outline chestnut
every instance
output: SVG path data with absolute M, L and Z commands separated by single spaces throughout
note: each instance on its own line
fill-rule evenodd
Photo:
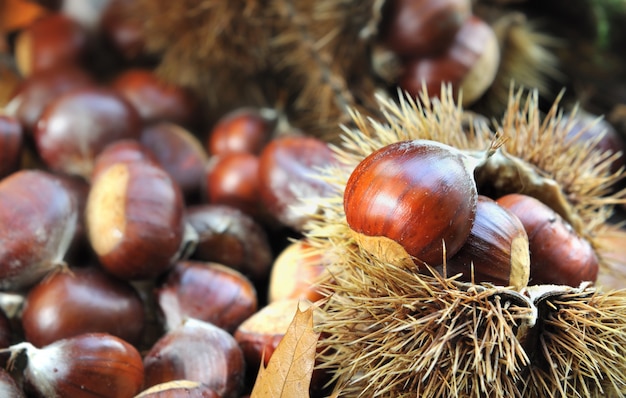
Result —
M 180 249 L 184 246 L 183 235 L 184 230 L 183 209 L 184 204 L 180 189 L 163 169 L 153 163 L 137 161 L 130 163 L 115 163 L 98 173 L 92 184 L 87 200 L 86 209 L 86 223 L 89 240 L 102 266 L 110 273 L 120 278 L 133 280 L 153 278 L 163 273 L 171 267 L 178 258 Z
M 0 245 L 0 290 L 11 290 L 15 291 L 26 288 L 34 284 L 54 269 L 65 266 L 64 258 L 74 236 L 78 218 L 78 207 L 72 195 L 58 178 L 48 172 L 36 170 L 21 170 L 0 181 Z
M 527 286 L 530 274 L 530 258 L 528 237 L 523 225 L 517 216 L 510 211 L 499 205 L 493 200 L 479 194 L 475 219 L 469 236 L 459 251 L 446 262 L 446 272 L 448 277 L 461 272 L 460 280 L 477 283 L 486 282 L 502 286 L 512 286 L 518 290 Z
M 132 344 L 138 344 L 142 335 L 144 320 L 144 308 L 138 293 L 126 282 L 113 277 L 94 266 L 80 268 L 73 268 L 68 272 L 58 272 L 31 288 L 26 297 L 22 315 L 22 327 L 26 340 L 39 348 L 61 339 L 91 332 L 107 333 L 119 337 Z
M 160 164 L 172 177 L 178 184 L 186 197 L 190 200 L 197 199 L 200 195 L 201 188 L 207 162 L 208 156 L 200 141 L 189 131 L 182 127 L 170 122 L 159 122 L 146 127 L 141 134 L 140 142 L 153 153 Z
M 369 155 L 356 166 L 346 184 L 344 196 L 344 208 L 348 225 L 355 232 L 354 237 L 363 249 L 384 259 L 410 266 L 414 261 L 419 267 L 423 262 L 435 267 L 457 253 L 468 238 L 475 218 L 478 194 L 469 157 L 457 149 L 438 142 L 426 140 L 399 141 L 386 146 Z
M 312 246 L 304 238 L 291 243 L 280 252 L 274 261 L 272 266 L 268 290 L 268 298 L 269 302 L 290 299 L 304 299 L 314 302 L 322 299 L 324 295 L 320 287 L 315 284 L 320 280 L 326 269 L 326 267 L 331 261 L 322 254 L 314 250 Z
M 61 65 L 32 74 L 22 81 L 16 88 L 10 100 L 5 109 L 6 113 L 18 119 L 22 125 L 26 134 L 33 135 L 37 121 L 40 119 L 46 106 L 55 99 L 63 94 L 76 89 L 92 86 L 95 84 L 94 80 L 86 71 L 75 65 Z
M 1 396 L 9 398 L 26 398 L 23 390 L 18 384 L 11 374 L 4 368 L 0 367 L 0 392 Z
M 195 97 L 185 89 L 162 80 L 152 70 L 137 68 L 132 68 L 125 70 L 110 83 L 111 87 L 129 101 L 137 110 L 142 120 L 145 125 L 163 121 L 168 121 L 182 126 L 189 127 L 195 123 L 195 113 L 197 106 Z
M 298 308 L 303 311 L 310 307 L 311 303 L 305 300 L 295 299 L 286 299 L 277 301 L 267 304 L 240 325 L 235 332 L 234 337 L 244 353 L 245 359 L 249 369 L 258 370 L 262 359 L 264 367 L 266 366 L 279 343 L 281 341 L 290 325 Z
M 201 383 L 188 380 L 176 380 L 155 385 L 145 390 L 134 398 L 221 398 L 219 394 L 213 389 Z
M 106 145 L 120 139 L 131 138 L 139 138 L 141 125 L 138 115 L 132 106 L 127 101 L 111 90 L 93 87 L 75 90 L 60 96 L 48 105 L 36 126 L 35 133 L 35 141 L 38 153 L 50 169 L 56 171 L 68 174 L 78 175 L 88 179 L 91 175 L 95 158 Z
M 238 108 L 222 116 L 213 127 L 209 134 L 207 142 L 207 150 L 210 155 L 221 155 L 234 152 L 243 152 L 258 155 L 269 141 L 273 133 L 276 122 L 276 112 L 272 112 L 255 108 Z
M 87 33 L 78 23 L 68 16 L 59 12 L 55 12 L 42 16 L 18 34 L 15 45 L 15 56 L 17 65 L 22 75 L 26 76 L 55 66 L 69 64 L 79 65 L 85 57 L 89 39 Z
M 125 11 L 125 0 L 109 0 L 106 5 L 101 18 L 99 28 L 108 46 L 116 53 L 121 55 L 125 61 L 134 62 L 140 61 L 147 57 L 141 22 L 141 18 L 137 15 L 133 15 Z
M 0 114 L 0 179 L 1 179 L 18 170 L 19 168 L 23 144 L 23 132 L 22 127 L 16 118 Z
M 411 58 L 405 62 L 404 69 L 399 79 L 399 86 L 413 96 L 419 96 L 425 88 L 429 97 L 439 97 L 442 84 L 451 84 L 455 96 L 460 97 L 463 106 L 468 106 L 474 103 L 484 94 L 494 81 L 500 62 L 500 48 L 493 29 L 481 19 L 475 16 L 471 16 L 464 22 L 447 51 L 435 56 Z
M 272 262 L 273 256 L 267 233 L 253 218 L 238 209 L 229 206 L 205 204 L 186 207 L 186 221 L 196 232 L 198 236 L 198 242 L 192 258 L 199 260 L 219 263 L 237 270 L 250 278 L 255 282 L 267 280 Z
M 466 19 L 471 16 L 471 0 L 391 0 L 385 4 L 386 8 L 383 15 L 382 38 L 384 42 L 389 48 L 400 56 L 421 57 L 438 54 L 444 51 L 450 44 Z
M 87 398 L 97 396 L 110 396 L 131 398 L 141 391 L 144 379 L 144 370 L 140 354 L 133 346 L 123 340 L 105 333 L 88 333 L 60 340 L 39 349 L 27 342 L 18 343 L 8 348 L 15 356 L 24 352 L 26 359 L 25 367 L 22 371 L 26 390 L 30 396 L 46 398 L 55 397 Z
M 235 340 L 229 333 L 218 327 L 209 323 L 189 318 L 175 329 L 168 332 L 160 339 L 154 345 L 144 357 L 145 377 L 145 386 L 149 387 L 166 382 L 182 379 L 199 382 L 213 389 L 223 398 L 238 398 L 243 389 L 243 382 L 245 374 L 245 365 L 242 351 Z
M 160 163 L 155 154 L 138 140 L 134 139 L 123 139 L 115 141 L 107 146 L 96 156 L 91 176 L 91 180 L 95 180 L 101 171 L 105 170 L 110 166 L 119 163 L 148 162 L 160 167 Z
M 255 154 L 243 153 L 231 153 L 214 156 L 207 165 L 204 180 L 205 192 L 209 203 L 227 205 L 237 208 L 250 215 L 258 218 L 263 211 L 259 199 L 259 159 Z
M 508 209 L 520 219 L 528 235 L 530 251 L 530 285 L 548 284 L 567 285 L 575 287 L 586 281 L 595 282 L 599 269 L 599 261 L 594 249 L 588 240 L 578 235 L 571 225 L 552 209 L 534 197 L 515 193 L 500 197 L 495 201 L 500 205 Z
M 282 224 L 299 232 L 308 220 L 304 214 L 314 214 L 316 210 L 307 208 L 315 205 L 310 199 L 317 197 L 323 197 L 329 194 L 331 187 L 321 179 L 316 177 L 319 173 L 318 168 L 338 163 L 328 144 L 314 137 L 298 135 L 286 135 L 271 140 L 263 149 L 259 158 L 259 185 L 261 201 L 270 214 Z
M 160 309 L 164 316 L 167 330 L 175 329 L 185 318 L 192 318 L 211 323 L 229 332 L 234 332 L 238 325 L 254 313 L 258 306 L 256 290 L 250 281 L 243 275 L 237 271 L 219 264 L 193 261 L 183 261 L 176 264 L 173 269 L 169 272 L 165 281 L 158 286 L 155 292 Z

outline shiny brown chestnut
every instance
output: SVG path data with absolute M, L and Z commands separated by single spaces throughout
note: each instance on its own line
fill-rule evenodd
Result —
M 0 264 L 0 290 L 19 290 L 33 285 L 54 269 L 65 266 L 64 258 L 74 236 L 78 217 L 78 208 L 71 194 L 58 178 L 48 172 L 35 170 L 21 170 L 0 181 Z
M 153 153 L 160 164 L 172 177 L 179 185 L 188 200 L 197 200 L 200 195 L 201 188 L 206 166 L 209 159 L 201 142 L 191 132 L 179 125 L 169 122 L 159 122 L 146 127 L 141 134 L 140 142 Z
M 264 147 L 269 141 L 273 133 L 276 122 L 276 112 L 270 111 L 266 111 L 256 108 L 240 108 L 232 111 L 221 117 L 213 127 L 209 134 L 207 142 L 207 148 L 210 155 L 221 155 L 234 152 L 243 152 L 259 155 Z
M 223 398 L 238 398 L 242 391 L 245 371 L 244 357 L 240 348 L 235 340 L 229 333 L 218 327 L 209 323 L 189 318 L 175 329 L 168 332 L 156 343 L 144 357 L 145 377 L 145 386 L 149 387 L 166 382 L 183 379 L 199 382 L 213 389 Z
M 155 154 L 138 140 L 132 139 L 120 139 L 106 146 L 96 157 L 92 171 L 91 180 L 95 180 L 101 171 L 105 170 L 110 166 L 117 163 L 122 163 L 145 162 L 151 163 L 160 167 L 160 163 Z
M 198 235 L 198 242 L 192 258 L 197 260 L 220 263 L 237 270 L 256 282 L 267 280 L 273 259 L 272 249 L 266 232 L 261 225 L 248 215 L 237 209 L 229 206 L 205 204 L 186 207 L 186 220 Z
M 319 174 L 318 168 L 325 167 L 338 162 L 328 144 L 321 140 L 313 137 L 298 135 L 286 135 L 271 140 L 263 149 L 259 158 L 259 180 L 260 198 L 267 211 L 282 224 L 299 231 L 308 220 L 306 214 L 314 214 L 316 205 L 309 199 L 326 196 L 332 188 L 321 179 L 315 177 Z
M 431 57 L 419 57 L 408 59 L 404 66 L 404 70 L 399 79 L 399 86 L 413 96 L 419 96 L 423 91 L 425 86 L 429 97 L 440 97 L 442 84 L 451 84 L 455 97 L 461 95 L 462 105 L 468 106 L 474 103 L 484 94 L 494 81 L 500 62 L 500 49 L 493 29 L 481 19 L 476 16 L 472 16 L 465 21 L 455 37 L 453 42 L 445 52 Z
M 89 239 L 99 261 L 106 270 L 119 278 L 132 280 L 152 278 L 161 274 L 171 267 L 178 258 L 183 243 L 183 209 L 184 203 L 180 189 L 165 171 L 154 163 L 137 161 L 130 163 L 115 163 L 98 173 L 92 184 L 87 200 L 86 211 L 86 222 Z
M 201 383 L 188 380 L 176 380 L 156 385 L 145 390 L 134 398 L 221 398 L 219 394 L 213 389 Z
M 383 19 L 382 38 L 385 44 L 400 56 L 421 57 L 433 55 L 443 52 L 450 44 L 466 19 L 471 15 L 471 1 L 467 0 L 392 0 L 387 3 Z
M 142 301 L 133 287 L 126 282 L 113 277 L 92 266 L 83 268 L 73 268 L 68 272 L 59 272 L 47 278 L 30 289 L 26 297 L 21 318 L 25 339 L 39 348 L 58 340 L 86 333 L 107 333 L 118 337 L 132 344 L 136 344 L 140 341 L 144 324 L 144 310 Z
M 181 87 L 168 83 L 161 79 L 151 70 L 138 68 L 132 68 L 124 71 L 113 80 L 110 85 L 136 108 L 142 120 L 145 125 L 163 121 L 168 121 L 186 127 L 191 126 L 195 121 L 197 102 L 193 95 Z
M 26 341 L 9 347 L 9 351 L 15 354 L 25 353 L 26 363 L 22 373 L 25 381 L 25 389 L 31 396 L 44 398 L 57 397 L 90 398 L 96 396 L 113 396 L 123 398 L 131 398 L 141 391 L 144 379 L 144 369 L 140 354 L 133 346 L 123 340 L 105 333 L 89 333 L 57 341 L 42 348 L 37 348 Z
M 0 179 L 1 179 L 18 170 L 20 165 L 20 161 L 24 139 L 22 126 L 16 118 L 9 116 L 0 114 Z
M 104 9 L 101 18 L 99 28 L 107 44 L 115 53 L 119 54 L 127 61 L 134 62 L 141 61 L 148 58 L 143 35 L 141 19 L 139 15 L 133 15 L 125 10 L 125 0 L 109 0 Z
M 259 159 L 255 154 L 241 152 L 213 156 L 207 165 L 204 177 L 205 194 L 209 203 L 227 205 L 241 210 L 247 214 L 258 218 L 263 210 L 259 198 Z
M 344 195 L 344 208 L 348 224 L 355 233 L 355 238 L 362 248 L 384 260 L 403 263 L 408 266 L 414 262 L 420 267 L 423 262 L 435 267 L 456 254 L 469 236 L 475 217 L 478 193 L 473 176 L 472 159 L 451 146 L 428 140 L 414 140 L 394 143 L 375 151 L 358 164 L 347 182 Z
M 460 280 L 477 283 L 486 282 L 502 286 L 511 286 L 519 290 L 527 286 L 530 274 L 530 258 L 528 237 L 523 225 L 517 216 L 488 197 L 479 194 L 475 219 L 469 236 L 459 251 L 446 262 L 446 272 L 449 277 L 461 272 Z
M 257 309 L 258 302 L 256 290 L 250 281 L 242 274 L 221 264 L 192 261 L 185 261 L 177 263 L 169 273 L 165 281 L 158 286 L 155 293 L 159 307 L 164 317 L 167 330 L 172 330 L 179 326 L 185 318 L 192 318 L 211 323 L 231 333 L 235 331 L 239 324 L 253 314 Z
M 86 54 L 89 40 L 87 32 L 75 21 L 64 13 L 54 12 L 43 16 L 35 21 L 28 27 L 20 32 L 15 43 L 16 62 L 19 70 L 25 76 L 56 66 L 69 64 L 78 65 L 82 62 Z
M 567 285 L 575 287 L 586 281 L 595 282 L 599 269 L 599 260 L 590 242 L 583 237 L 579 236 L 570 224 L 548 206 L 533 197 L 521 194 L 509 194 L 496 199 L 497 203 L 511 211 L 520 219 L 528 234 L 530 251 L 530 285 L 548 284 Z
M 26 134 L 33 134 L 37 123 L 43 113 L 45 107 L 51 102 L 63 94 L 73 90 L 94 85 L 95 83 L 92 77 L 84 70 L 77 66 L 71 65 L 62 65 L 32 74 L 22 81 L 16 88 L 10 100 L 5 109 L 6 113 L 17 118 L 22 125 Z
M 290 299 L 304 299 L 313 302 L 322 299 L 324 295 L 317 283 L 321 278 L 330 262 L 322 253 L 316 252 L 306 239 L 301 239 L 291 243 L 280 252 L 273 263 L 270 276 L 268 291 L 268 302 Z
M 129 103 L 112 90 L 94 87 L 75 90 L 67 93 L 52 101 L 46 108 L 37 124 L 35 131 L 35 141 L 38 153 L 50 169 L 56 171 L 68 174 L 78 175 L 88 179 L 91 175 L 95 158 L 107 145 L 117 140 L 130 138 L 139 139 L 141 123 L 135 110 Z

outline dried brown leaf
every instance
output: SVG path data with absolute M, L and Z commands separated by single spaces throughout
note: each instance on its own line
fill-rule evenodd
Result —
M 319 336 L 313 329 L 313 307 L 301 312 L 299 307 L 285 335 L 272 355 L 267 367 L 261 366 L 250 398 L 262 398 L 266 397 L 275 398 L 308 397 L 310 384 L 315 362 L 316 346 Z

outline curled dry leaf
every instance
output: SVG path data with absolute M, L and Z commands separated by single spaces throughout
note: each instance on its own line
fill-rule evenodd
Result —
M 309 397 L 309 388 L 315 362 L 316 347 L 319 336 L 313 329 L 313 306 L 302 312 L 299 307 L 285 335 L 272 355 L 267 367 L 261 366 L 253 389 L 250 398 L 262 398 L 266 397 L 277 398 L 300 397 Z

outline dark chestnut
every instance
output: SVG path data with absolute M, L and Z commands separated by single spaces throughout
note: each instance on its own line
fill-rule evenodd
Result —
M 259 181 L 260 197 L 263 204 L 270 214 L 283 224 L 299 231 L 308 220 L 306 214 L 315 214 L 315 207 L 309 199 L 326 196 L 330 191 L 330 186 L 321 179 L 316 177 L 319 173 L 318 168 L 324 167 L 337 162 L 334 155 L 327 143 L 317 138 L 297 135 L 286 135 L 274 139 L 262 150 L 259 160 Z
M 118 163 L 149 162 L 160 167 L 160 163 L 155 154 L 138 140 L 132 139 L 120 139 L 108 145 L 97 155 L 92 172 L 91 180 L 95 180 L 100 172 L 107 169 L 111 165 Z
M 26 133 L 30 134 L 34 133 L 35 127 L 43 112 L 45 107 L 51 102 L 63 94 L 76 89 L 91 86 L 95 84 L 93 78 L 85 71 L 77 66 L 69 65 L 62 65 L 50 69 L 32 74 L 22 81 L 17 87 L 5 109 L 8 114 L 17 118 L 22 125 Z
M 493 200 L 479 194 L 475 219 L 469 236 L 459 251 L 447 261 L 446 266 L 447 277 L 461 272 L 460 280 L 477 283 L 486 282 L 502 286 L 512 286 L 518 290 L 527 286 L 530 274 L 530 258 L 528 237 L 523 225 L 517 216 L 510 211 L 499 205 Z
M 219 394 L 213 389 L 201 383 L 187 380 L 177 380 L 163 383 L 151 387 L 145 390 L 134 398 L 221 398 Z
M 76 90 L 67 93 L 52 101 L 46 108 L 35 129 L 35 142 L 39 154 L 50 169 L 68 174 L 80 175 L 85 178 L 90 178 L 95 158 L 105 146 L 119 139 L 133 138 L 138 139 L 141 131 L 141 122 L 133 106 L 112 90 L 96 87 Z
M 382 35 L 385 44 L 400 56 L 421 57 L 439 54 L 445 51 L 452 41 L 463 23 L 471 14 L 471 0 L 390 0 L 385 4 L 386 8 L 384 13 Z
M 168 332 L 151 348 L 144 358 L 145 376 L 145 386 L 149 387 L 166 382 L 183 379 L 199 382 L 213 389 L 223 398 L 238 398 L 242 392 L 245 369 L 243 354 L 235 339 L 227 332 L 209 323 L 189 318 L 175 329 Z
M 84 60 L 89 40 L 87 32 L 78 23 L 68 16 L 59 12 L 54 12 L 43 16 L 35 21 L 28 27 L 20 32 L 16 40 L 16 62 L 21 73 L 26 76 L 55 66 L 68 64 L 79 65 Z
M 204 179 L 205 193 L 209 203 L 227 205 L 237 208 L 254 217 L 259 217 L 263 210 L 259 200 L 259 159 L 255 154 L 243 153 L 231 153 L 214 156 L 207 165 Z
M 90 242 L 102 266 L 109 272 L 122 279 L 146 279 L 158 276 L 171 267 L 178 258 L 183 241 L 183 211 L 184 203 L 180 189 L 166 172 L 160 167 L 150 162 L 137 161 L 130 163 L 118 162 L 99 172 L 93 182 L 88 196 L 86 208 L 86 224 Z
M 170 122 L 159 122 L 146 127 L 142 132 L 140 140 L 143 145 L 151 151 L 164 169 L 168 172 L 181 188 L 186 198 L 190 199 L 197 199 L 200 195 L 201 188 L 206 166 L 208 162 L 208 156 L 200 141 L 189 130 Z
M 128 283 L 110 276 L 98 268 L 92 266 L 83 268 L 74 268 L 67 272 L 56 273 L 33 287 L 27 294 L 22 316 L 22 325 L 26 340 L 39 348 L 61 339 L 91 332 L 107 333 L 119 337 L 132 344 L 136 344 L 140 341 L 144 322 L 144 308 L 138 293 Z
M 128 100 L 137 110 L 145 125 L 163 121 L 168 121 L 183 126 L 188 127 L 194 123 L 195 112 L 197 108 L 197 101 L 191 93 L 181 87 L 166 82 L 158 77 L 155 73 L 148 69 L 132 68 L 124 71 L 111 82 L 111 87 Z
M 549 207 L 535 198 L 521 194 L 509 194 L 497 199 L 497 203 L 514 213 L 521 221 L 528 235 L 530 251 L 530 285 L 549 284 L 567 285 L 575 287 L 586 281 L 595 282 L 599 269 L 599 260 L 590 242 L 583 237 L 578 235 L 571 225 Z
M 192 318 L 211 323 L 229 332 L 233 333 L 239 324 L 253 314 L 257 309 L 258 300 L 255 288 L 249 280 L 239 272 L 220 264 L 191 261 L 185 261 L 177 263 L 164 282 L 158 286 L 156 293 L 158 304 L 164 316 L 167 329 L 171 330 L 176 328 L 185 318 Z
M 19 290 L 33 285 L 54 269 L 65 266 L 64 258 L 75 234 L 78 217 L 78 207 L 72 195 L 57 177 L 44 171 L 34 170 L 21 170 L 0 181 L 0 254 L 0 290 Z
M 198 235 L 198 242 L 192 258 L 204 261 L 214 262 L 226 265 L 239 271 L 256 282 L 267 280 L 273 257 L 267 234 L 263 227 L 248 215 L 237 209 L 226 205 L 207 205 L 189 206 L 186 210 L 186 220 Z
M 269 141 L 272 135 L 276 122 L 275 112 L 264 111 L 256 108 L 238 108 L 226 114 L 220 118 L 210 132 L 208 137 L 207 146 L 209 154 L 214 155 L 222 155 L 227 153 L 238 152 L 252 153 L 258 155 Z

